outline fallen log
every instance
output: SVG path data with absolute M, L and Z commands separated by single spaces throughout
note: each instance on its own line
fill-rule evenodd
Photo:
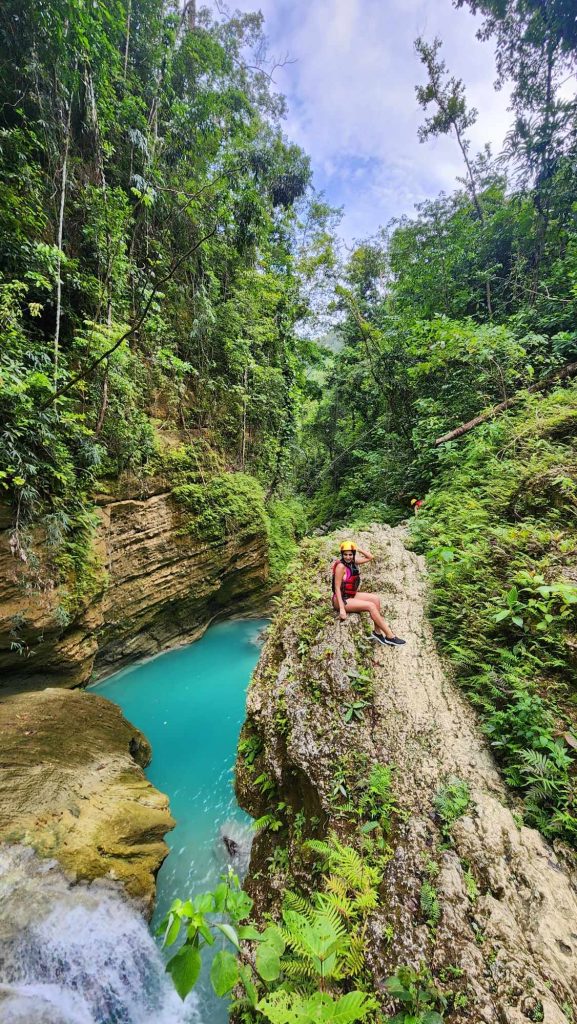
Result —
M 577 362 L 572 362 L 553 372 L 535 384 L 525 389 L 523 395 L 515 395 L 449 432 L 436 439 L 434 444 L 437 446 L 457 438 L 497 415 L 523 399 L 524 394 L 540 392 L 553 383 L 577 376 Z

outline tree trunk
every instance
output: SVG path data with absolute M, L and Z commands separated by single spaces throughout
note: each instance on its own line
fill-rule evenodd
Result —
M 63 229 L 65 202 L 67 183 L 72 103 L 70 98 L 67 111 L 65 144 L 61 175 L 61 188 L 57 240 L 58 252 L 56 274 L 56 320 L 54 342 L 54 391 L 57 392 L 60 329 L 61 323 L 61 307 L 62 293 L 61 270 L 61 259 L 63 239 Z
M 476 427 L 492 418 L 513 405 L 521 401 L 523 396 L 513 396 L 451 431 L 434 440 L 436 446 L 458 438 Z M 546 389 L 550 384 L 577 376 L 577 361 L 566 365 L 525 390 L 529 393 L 535 393 Z
M 131 24 L 131 14 L 132 0 L 128 0 L 127 10 L 126 31 L 126 36 L 124 58 L 123 80 L 126 84 L 129 50 Z
M 95 435 L 98 436 L 102 429 L 107 409 L 108 401 L 108 366 L 107 366 L 103 381 L 103 388 L 101 405 L 97 422 L 95 429 Z

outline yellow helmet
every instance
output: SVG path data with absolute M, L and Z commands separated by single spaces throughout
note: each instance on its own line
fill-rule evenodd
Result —
M 340 552 L 347 551 L 356 551 L 356 545 L 352 541 L 346 540 L 348 541 L 343 541 L 340 545 Z
M 418 499 L 416 498 L 412 498 L 410 504 L 412 505 L 416 504 Z

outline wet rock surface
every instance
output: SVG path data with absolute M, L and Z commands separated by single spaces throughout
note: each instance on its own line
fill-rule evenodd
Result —
M 26 844 L 43 857 L 56 859 L 72 880 L 90 880 L 101 878 L 115 881 L 149 913 L 152 909 L 156 874 L 168 851 L 163 835 L 175 826 L 168 809 L 168 799 L 147 781 L 143 769 L 152 756 L 147 739 L 123 717 L 120 708 L 103 698 L 79 691 L 48 689 L 41 692 L 8 696 L 0 703 L 0 842 Z
M 358 536 L 358 543 L 376 556 L 375 562 L 363 568 L 362 590 L 380 593 L 385 617 L 408 644 L 400 649 L 377 647 L 369 652 L 375 681 L 373 700 L 360 721 L 344 722 L 344 707 L 354 699 L 350 674 L 362 670 L 358 652 L 368 647 L 366 630 L 356 614 L 341 624 L 329 609 L 329 567 L 339 544 L 334 537 L 318 539 L 312 578 L 303 607 L 284 604 L 272 628 L 249 692 L 243 737 L 259 751 L 254 766 L 275 782 L 275 799 L 288 803 L 293 816 L 301 810 L 316 820 L 314 835 L 344 829 L 335 792 L 343 767 L 363 755 L 367 763 L 395 764 L 394 789 L 402 809 L 390 838 L 392 850 L 381 889 L 381 908 L 369 919 L 367 957 L 377 991 L 400 964 L 428 963 L 437 978 L 458 977 L 463 999 L 447 1020 L 512 1024 L 530 1020 L 570 1024 L 577 1012 L 577 899 L 572 855 L 558 853 L 534 830 L 520 824 L 472 710 L 438 656 L 426 613 L 427 585 L 423 559 L 405 548 L 403 528 L 374 527 Z M 266 869 L 275 847 L 275 837 L 264 831 L 254 843 L 249 886 L 259 910 L 279 908 L 283 883 Z M 454 824 L 447 844 L 435 809 L 435 795 L 452 778 L 466 783 L 471 800 L 465 813 Z M 242 804 L 255 818 L 267 812 L 267 800 L 255 784 L 255 771 L 241 754 L 237 761 L 237 791 Z M 435 927 L 428 926 L 421 908 L 421 890 L 433 863 L 440 915 Z M 295 861 L 295 833 L 289 830 L 289 862 Z M 295 880 L 306 887 L 306 877 Z

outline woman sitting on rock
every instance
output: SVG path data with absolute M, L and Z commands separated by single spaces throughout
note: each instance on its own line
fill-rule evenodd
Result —
M 340 546 L 340 560 L 336 560 L 332 567 L 332 605 L 339 614 L 341 621 L 345 621 L 349 612 L 368 612 L 375 626 L 370 638 L 385 646 L 403 646 L 407 641 L 396 637 L 381 614 L 380 599 L 378 595 L 359 591 L 360 579 L 359 565 L 373 560 L 373 555 L 358 548 L 361 558 L 357 560 L 357 547 L 352 541 L 344 541 Z

